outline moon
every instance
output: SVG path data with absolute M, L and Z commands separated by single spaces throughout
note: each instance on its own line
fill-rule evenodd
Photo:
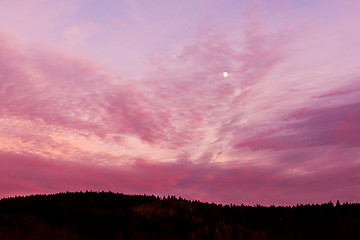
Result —
M 223 75 L 226 79 L 228 77 L 228 73 L 227 72 L 223 72 Z

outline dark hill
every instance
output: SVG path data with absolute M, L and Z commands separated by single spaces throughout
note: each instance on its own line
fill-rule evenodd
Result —
M 9 198 L 0 200 L 0 239 L 54 239 L 187 239 L 241 239 L 268 240 L 277 239 L 285 240 L 308 239 L 339 239 L 343 240 L 360 239 L 360 204 L 338 204 L 334 206 L 331 202 L 320 205 L 302 205 L 295 207 L 229 206 L 225 206 L 181 199 L 175 197 L 161 198 L 153 196 L 116 194 L 109 192 L 78 192 L 76 193 L 62 193 L 51 195 L 35 195 L 24 197 Z

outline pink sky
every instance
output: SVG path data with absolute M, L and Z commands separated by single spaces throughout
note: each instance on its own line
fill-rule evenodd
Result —
M 5 0 L 0 2 L 0 197 L 66 191 L 110 191 L 134 194 L 174 195 L 186 198 L 219 203 L 282 205 L 336 201 L 360 202 L 360 54 L 359 1 L 327 1 L 279 0 L 272 1 L 198 0 L 171 1 L 159 0 L 63 0 Z

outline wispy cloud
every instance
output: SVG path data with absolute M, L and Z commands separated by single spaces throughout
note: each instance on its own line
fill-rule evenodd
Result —
M 121 191 L 130 193 L 171 194 L 211 201 L 245 203 L 284 204 L 341 199 L 349 201 L 357 198 L 358 168 L 360 137 L 359 95 L 358 46 L 351 44 L 360 38 L 351 17 L 336 21 L 350 10 L 350 6 L 335 8 L 332 4 L 322 17 L 309 10 L 311 6 L 319 10 L 321 5 L 307 3 L 296 8 L 290 3 L 282 4 L 264 2 L 246 9 L 242 17 L 231 22 L 212 20 L 207 24 L 199 24 L 196 32 L 189 38 L 176 41 L 164 48 L 155 47 L 142 73 L 134 77 L 119 74 L 88 55 L 73 56 L 63 52 L 64 46 L 28 43 L 5 34 L 0 35 L 0 135 L 2 195 L 87 189 Z M 69 41 L 90 39 L 101 44 L 109 43 L 101 38 L 120 16 L 109 16 L 109 27 L 104 19 L 100 25 L 91 19 L 84 21 L 86 14 L 79 21 L 59 27 Z M 127 27 L 121 30 L 121 34 L 141 34 L 135 29 L 144 29 L 130 21 L 126 21 Z M 145 20 L 156 25 L 156 32 L 170 27 L 151 18 Z M 134 10 L 149 13 L 137 3 L 125 1 Z M 122 54 L 124 58 L 132 54 L 130 49 Z M 162 17 L 167 17 L 163 9 L 158 9 Z M 308 8 L 307 18 L 300 16 Z M 89 49 L 93 54 L 101 48 Z M 214 1 L 211 8 L 220 4 Z M 228 72 L 228 78 L 223 76 L 224 71 Z M 171 24 L 178 22 L 172 18 Z

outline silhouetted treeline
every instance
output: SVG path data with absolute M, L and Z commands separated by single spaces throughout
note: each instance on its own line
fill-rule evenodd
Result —
M 360 204 L 337 203 L 335 205 L 331 202 L 319 205 L 299 205 L 295 207 L 277 207 L 222 205 L 190 201 L 172 196 L 164 198 L 142 195 L 127 195 L 108 192 L 81 192 L 71 193 L 67 192 L 51 195 L 33 195 L 25 197 L 14 197 L 0 200 L 0 239 L 54 239 L 177 239 L 220 239 L 263 240 L 332 239 L 345 240 L 360 239 Z

